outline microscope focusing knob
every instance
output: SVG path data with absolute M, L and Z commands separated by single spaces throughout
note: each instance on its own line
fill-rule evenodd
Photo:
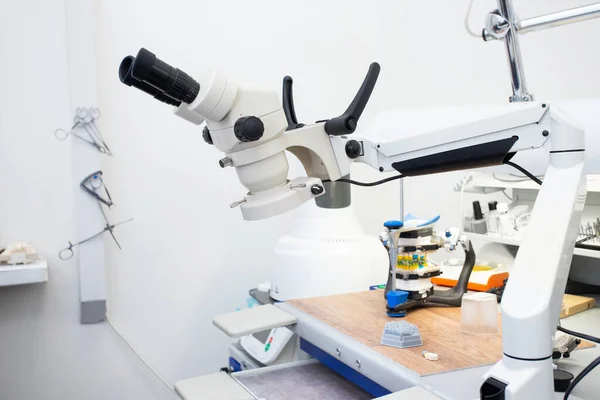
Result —
M 324 187 L 320 185 L 314 184 L 316 185 L 311 186 L 311 193 L 316 196 L 320 195 L 324 193 Z
M 244 142 L 251 142 L 259 140 L 263 136 L 264 130 L 264 125 L 262 121 L 258 118 L 254 116 L 247 116 L 245 117 L 240 117 L 236 122 L 234 126 L 234 132 L 239 141 Z
M 203 127 L 202 136 L 204 140 L 207 144 L 212 145 L 214 144 L 211 137 L 210 132 L 207 126 Z
M 347 156 L 351 159 L 355 159 L 362 155 L 363 151 L 361 144 L 356 140 L 350 140 L 346 143 L 345 147 L 345 151 Z

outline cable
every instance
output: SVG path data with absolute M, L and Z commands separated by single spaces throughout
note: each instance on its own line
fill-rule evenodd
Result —
M 510 161 L 506 161 L 505 164 L 509 165 L 518 170 L 535 182 L 541 186 L 543 182 L 534 175 L 522 167 Z
M 571 392 L 579 381 L 580 381 L 592 370 L 600 363 L 600 357 L 598 357 L 584 368 L 571 383 L 565 392 L 563 400 L 567 400 Z M 569 335 L 573 336 L 593 342 L 600 344 L 600 338 L 586 334 L 581 333 L 569 330 L 559 325 L 556 329 Z
M 513 201 L 513 198 L 509 196 L 506 192 L 506 189 L 505 189 L 501 191 L 503 192 L 502 193 L 508 200 Z
M 577 384 L 578 383 L 590 372 L 598 365 L 600 364 L 600 357 L 598 357 L 582 370 L 575 378 L 571 383 L 565 392 L 565 394 L 563 398 L 563 400 L 567 400 L 570 394 Z
M 395 180 L 400 179 L 404 177 L 404 175 L 398 175 L 383 179 L 379 181 L 371 182 L 360 182 L 349 179 L 342 178 L 335 181 L 335 182 L 339 182 L 351 184 L 364 187 L 371 187 L 379 185 Z M 321 181 L 324 183 L 329 182 L 333 182 L 329 179 L 326 179 Z
M 496 173 L 492 173 L 492 176 L 497 180 L 502 182 L 511 183 L 515 183 L 522 182 L 530 180 L 529 178 L 520 178 L 520 176 L 515 174 L 502 174 L 514 177 L 517 179 L 506 179 L 502 177 L 499 177 Z M 544 176 L 539 174 L 538 178 L 542 178 Z
M 590 335 L 577 332 L 566 329 L 559 325 L 556 329 L 564 333 L 590 341 L 596 343 L 600 344 L 600 338 L 595 337 Z
M 380 185 L 394 180 L 401 179 L 405 176 L 403 175 L 397 175 L 387 178 L 383 179 L 379 181 L 371 182 L 363 182 L 355 181 L 350 179 L 342 178 L 335 181 L 335 182 L 339 182 L 351 184 L 364 187 L 371 187 Z M 509 161 L 505 163 L 515 168 L 540 185 L 542 184 L 542 181 L 532 174 L 520 166 Z M 321 180 L 323 183 L 332 182 L 330 179 Z
M 481 34 L 479 34 L 471 30 L 469 23 L 470 13 L 471 15 L 472 8 L 474 1 L 475 0 L 471 0 L 466 14 L 464 22 L 465 28 L 469 35 L 470 35 L 476 38 L 480 39 L 482 38 Z
M 171 391 L 175 392 L 175 388 L 171 385 L 152 367 L 130 343 L 123 335 L 120 330 L 116 328 L 106 314 L 106 320 L 108 324 L 123 341 L 132 351 L 143 364 L 149 369 L 151 373 L 165 385 Z

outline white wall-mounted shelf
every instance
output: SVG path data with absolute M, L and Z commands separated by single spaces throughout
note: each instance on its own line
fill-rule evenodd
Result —
M 497 243 L 513 246 L 520 246 L 522 240 L 508 237 L 496 236 L 486 234 L 468 233 L 465 234 L 470 238 L 476 240 L 480 240 L 488 242 Z M 600 258 L 600 251 L 578 248 L 574 248 L 574 254 L 581 256 L 595 258 Z
M 29 264 L 21 265 L 0 265 L 0 286 L 7 286 L 20 285 L 34 283 L 46 282 L 48 278 L 48 273 L 47 262 L 44 260 L 38 260 Z

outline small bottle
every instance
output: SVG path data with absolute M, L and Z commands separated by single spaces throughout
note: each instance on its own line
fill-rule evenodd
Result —
M 488 207 L 489 211 L 485 214 L 486 223 L 488 234 L 494 234 L 498 233 L 498 214 L 497 207 L 498 201 L 492 201 L 488 203 Z
M 413 259 L 412 266 L 415 270 L 416 269 L 419 267 L 419 258 L 418 254 L 413 254 Z
M 472 221 L 473 223 L 473 216 L 469 215 L 468 215 L 464 217 L 463 226 L 463 231 L 466 232 L 473 232 Z
M 486 222 L 483 215 L 479 201 L 473 201 L 473 209 L 474 213 L 472 223 L 472 232 L 479 234 L 486 234 L 487 232 Z
M 498 232 L 503 236 L 513 236 L 515 232 L 514 225 L 507 214 L 509 209 L 507 203 L 500 203 L 497 205 L 498 219 Z

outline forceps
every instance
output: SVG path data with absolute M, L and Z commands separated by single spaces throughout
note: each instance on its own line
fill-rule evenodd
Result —
M 74 244 L 69 241 L 67 247 L 63 249 L 59 252 L 59 258 L 62 260 L 67 260 L 72 258 L 74 254 L 73 248 L 85 243 L 101 235 L 106 231 L 110 232 L 110 233 L 113 238 L 119 249 L 121 249 L 120 245 L 113 234 L 113 230 L 115 227 L 133 220 L 133 218 L 114 224 L 110 224 L 107 222 L 103 230 L 93 235 Z
M 54 133 L 55 138 L 62 141 L 67 139 L 69 135 L 71 135 L 91 145 L 103 154 L 112 155 L 105 142 L 96 127 L 93 121 L 100 116 L 100 112 L 98 108 L 91 108 L 89 112 L 84 108 L 80 107 L 76 109 L 76 115 L 74 118 L 74 124 L 68 131 L 61 128 L 57 129 Z M 88 135 L 89 139 L 78 134 L 74 131 L 79 127 L 83 127 Z M 93 124 L 93 128 L 88 126 L 89 124 Z
M 74 132 L 74 129 L 80 125 L 80 123 L 76 122 L 69 131 L 61 128 L 57 129 L 54 133 L 54 136 L 59 140 L 63 141 L 67 139 L 69 135 L 71 135 L 89 144 L 94 147 L 103 154 L 107 153 L 106 152 L 105 148 L 101 146 L 93 140 L 89 140 L 85 138 Z
M 96 144 L 100 144 L 104 149 L 106 154 L 110 156 L 113 155 L 106 142 L 102 136 L 94 121 L 100 117 L 100 110 L 96 107 L 92 107 L 88 109 L 80 107 L 76 108 L 76 115 L 74 121 L 76 124 L 79 123 L 85 128 L 88 134 Z

